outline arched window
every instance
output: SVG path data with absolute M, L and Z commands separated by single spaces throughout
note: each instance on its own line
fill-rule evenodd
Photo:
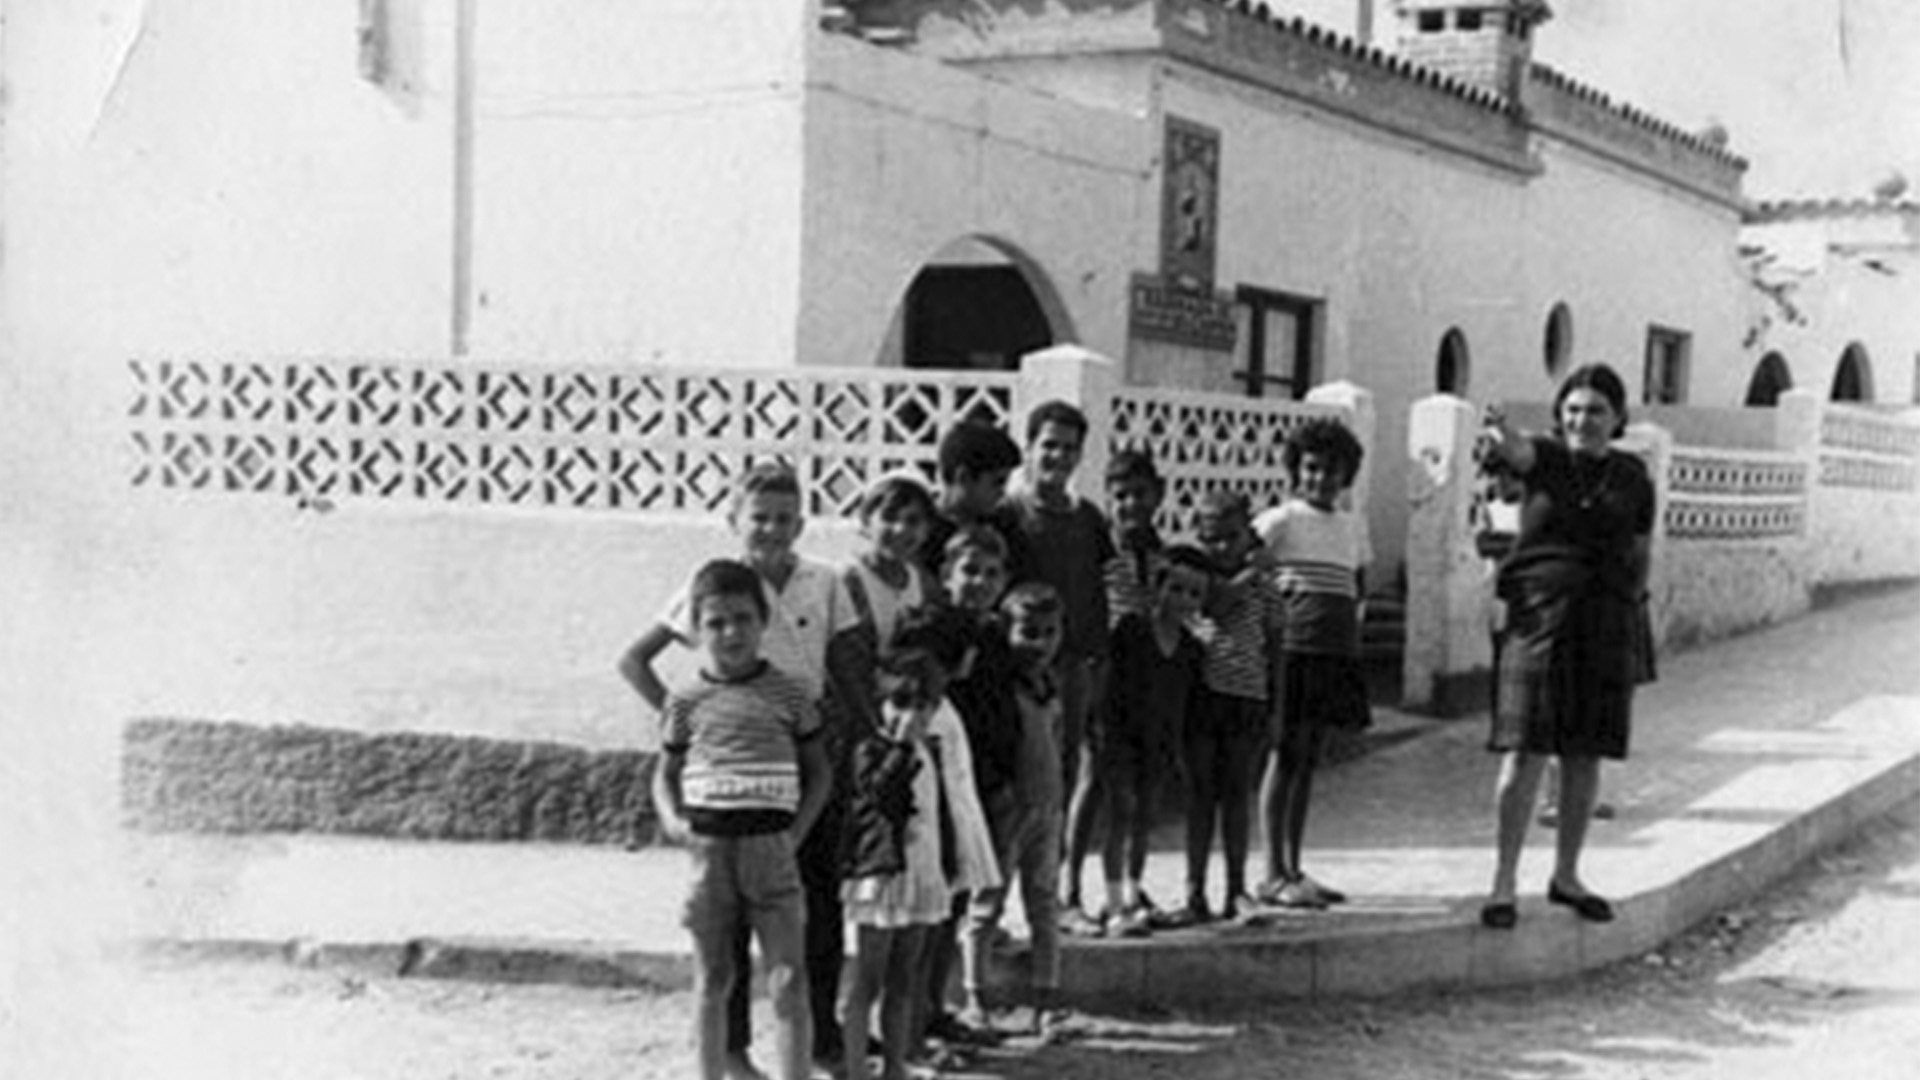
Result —
M 1793 384 L 1790 370 L 1783 356 L 1777 352 L 1768 352 L 1757 366 L 1750 381 L 1745 400 L 1746 407 L 1774 407 L 1780 395 L 1791 388 Z
M 1830 400 L 1846 402 L 1871 402 L 1874 398 L 1871 364 L 1866 351 L 1857 341 L 1849 344 L 1844 351 L 1835 373 L 1830 392 Z
M 1470 379 L 1470 358 L 1466 338 L 1458 328 L 1452 328 L 1443 336 L 1437 356 L 1435 385 L 1438 392 L 1462 396 L 1466 395 Z
M 1544 332 L 1543 354 L 1546 372 L 1550 378 L 1556 380 L 1565 372 L 1573 346 L 1573 323 L 1570 308 L 1562 302 L 1555 304 L 1549 313 Z

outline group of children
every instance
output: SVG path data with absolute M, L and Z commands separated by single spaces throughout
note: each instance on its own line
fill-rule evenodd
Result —
M 1118 451 L 1103 477 L 1110 514 L 1071 490 L 1089 428 L 1082 412 L 1060 401 L 1029 412 L 1024 449 L 998 427 L 971 421 L 948 430 L 939 447 L 937 491 L 901 474 L 877 480 L 858 506 L 864 551 L 838 569 L 795 552 L 804 524 L 799 479 L 783 465 L 753 465 L 739 478 L 728 517 L 741 554 L 705 564 L 621 660 L 621 671 L 663 718 L 662 758 L 653 789 L 662 830 L 689 848 L 694 872 L 685 912 L 696 959 L 696 1038 L 702 1078 L 751 1078 L 746 980 L 750 937 L 760 940 L 783 1080 L 809 1076 L 809 1061 L 834 1074 L 864 1080 L 876 1049 L 886 1078 L 903 1077 L 908 1059 L 956 1054 L 997 1034 L 985 980 L 1009 894 L 1017 887 L 1030 931 L 1029 1028 L 1044 1032 L 1059 1021 L 1059 934 L 1135 936 L 1215 918 L 1205 887 L 1216 821 L 1223 837 L 1225 918 L 1267 907 L 1321 908 L 1345 898 L 1302 872 L 1300 852 L 1314 768 L 1329 730 L 1367 724 L 1367 698 L 1357 658 L 1362 547 L 1353 516 L 1337 504 L 1360 466 L 1361 444 L 1335 420 L 1299 424 L 1284 449 L 1293 496 L 1256 517 L 1244 496 L 1221 490 L 1201 499 L 1195 542 L 1167 544 L 1153 525 L 1167 486 L 1147 453 Z M 1140 888 L 1155 807 L 1168 789 L 1186 793 L 1187 893 L 1182 907 L 1160 911 Z M 653 664 L 676 641 L 705 654 L 698 680 L 668 689 Z M 1105 903 L 1090 912 L 1081 901 L 1081 869 L 1102 818 Z M 1255 780 L 1268 854 L 1265 880 L 1249 891 L 1246 868 Z M 854 928 L 855 965 L 843 1009 L 838 998 L 847 924 Z M 945 991 L 958 961 L 965 1008 L 950 1015 Z

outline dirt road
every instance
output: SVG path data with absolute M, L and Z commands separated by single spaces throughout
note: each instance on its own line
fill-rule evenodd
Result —
M 1011 1043 L 960 1075 L 1004 1080 L 1288 1077 L 1366 1080 L 1539 1077 L 1557 1080 L 1769 1080 L 1823 1075 L 1873 1079 L 1920 1076 L 1920 799 L 1810 865 L 1751 906 L 1724 913 L 1658 952 L 1582 978 L 1525 990 L 1421 995 L 1383 1001 L 1339 1000 L 1176 1015 L 1088 1016 L 1076 1020 L 1070 1038 L 1053 1046 Z M 690 1075 L 686 994 L 359 978 L 269 964 L 146 965 L 133 972 L 124 1045 L 133 1076 L 203 1080 L 440 1080 L 444 1078 L 662 1080 Z

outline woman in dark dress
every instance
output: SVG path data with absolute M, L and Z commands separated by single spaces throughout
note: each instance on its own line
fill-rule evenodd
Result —
M 1555 866 L 1547 888 L 1548 899 L 1593 922 L 1612 920 L 1612 906 L 1585 886 L 1577 871 L 1597 791 L 1600 761 L 1626 757 L 1632 695 L 1638 669 L 1639 625 L 1654 513 L 1654 486 L 1641 460 L 1610 445 L 1626 426 L 1625 387 L 1616 372 L 1604 365 L 1586 365 L 1571 372 L 1556 394 L 1552 435 L 1521 435 L 1490 409 L 1482 451 L 1519 478 L 1524 487 L 1518 535 L 1498 574 L 1498 594 L 1507 606 L 1507 629 L 1499 660 L 1490 749 L 1503 755 L 1497 790 L 1498 826 L 1497 867 L 1481 920 L 1489 928 L 1508 929 L 1517 921 L 1516 872 L 1544 768 L 1550 757 L 1559 759 L 1561 791 Z

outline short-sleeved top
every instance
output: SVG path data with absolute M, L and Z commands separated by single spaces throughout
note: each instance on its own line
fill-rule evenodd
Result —
M 1198 640 L 1182 627 L 1172 654 L 1162 650 L 1150 618 L 1131 612 L 1114 624 L 1111 640 L 1111 678 L 1104 717 L 1103 737 L 1124 740 L 1147 750 L 1171 746 L 1186 717 L 1189 703 L 1203 678 L 1205 654 Z
M 908 581 L 904 588 L 896 588 L 884 580 L 861 559 L 853 559 L 843 569 L 850 598 L 856 613 L 872 622 L 878 647 L 885 649 L 904 614 L 930 603 L 935 588 L 929 583 L 922 568 L 917 565 L 907 566 Z
M 1284 615 L 1280 647 L 1288 652 L 1356 657 L 1359 647 L 1357 572 L 1366 560 L 1353 514 L 1318 509 L 1305 500 L 1295 498 L 1257 516 L 1253 527 L 1275 562 L 1274 583 L 1282 598 Z
M 1031 490 L 1010 495 L 1007 505 L 1024 538 L 1027 566 L 1023 580 L 1040 581 L 1060 591 L 1065 611 L 1061 655 L 1068 657 L 1105 656 L 1109 621 L 1104 567 L 1116 552 L 1105 515 L 1087 499 L 1075 497 L 1068 506 L 1045 505 Z
M 683 799 L 696 830 L 719 815 L 761 812 L 794 813 L 801 799 L 799 745 L 819 733 L 820 719 L 811 694 L 801 681 L 764 661 L 753 674 L 734 680 L 719 680 L 703 674 L 696 683 L 670 691 L 663 712 L 663 749 L 687 756 L 681 778 Z
M 1270 575 L 1260 574 L 1235 582 L 1216 576 L 1211 588 L 1220 594 L 1209 605 L 1209 612 L 1196 621 L 1196 632 L 1205 647 L 1204 677 L 1206 686 L 1217 693 L 1255 701 L 1267 701 L 1270 695 L 1269 672 L 1272 650 L 1281 632 L 1285 605 Z
M 1019 668 L 1007 640 L 1007 630 L 996 617 L 981 617 L 970 629 L 970 647 L 976 651 L 973 667 L 966 677 L 950 683 L 947 696 L 959 714 L 968 737 L 978 795 L 985 799 L 1013 784 L 1017 776 L 1020 745 L 1020 714 L 1013 690 Z
M 777 591 L 762 578 L 762 591 L 769 608 L 768 625 L 761 644 L 761 655 L 778 669 L 801 681 L 813 701 L 824 696 L 827 680 L 826 664 L 828 644 L 835 635 L 858 625 L 859 619 L 837 567 L 800 555 L 786 584 Z M 684 643 L 690 645 L 698 639 L 687 586 L 676 593 L 659 619 Z
M 1115 626 L 1128 614 L 1151 615 L 1154 575 L 1164 560 L 1164 544 L 1157 532 L 1149 530 L 1138 535 L 1118 538 L 1113 542 L 1117 553 L 1107 560 L 1102 569 L 1108 608 L 1109 624 Z
M 1637 568 L 1632 557 L 1635 538 L 1649 534 L 1654 524 L 1655 491 L 1644 462 L 1629 453 L 1613 451 L 1597 456 L 1580 455 L 1553 438 L 1534 437 L 1535 463 L 1525 477 L 1517 536 L 1501 572 L 1506 580 L 1525 575 L 1537 587 L 1556 588 L 1593 575 L 1598 588 L 1630 598 L 1638 589 Z

